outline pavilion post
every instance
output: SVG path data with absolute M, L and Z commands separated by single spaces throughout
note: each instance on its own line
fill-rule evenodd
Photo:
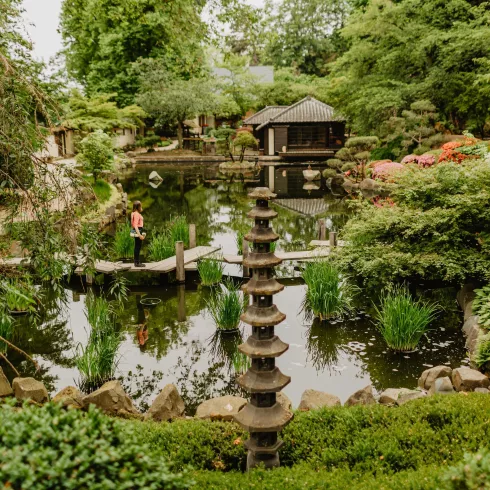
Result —
M 318 220 L 319 240 L 321 241 L 325 241 L 326 239 L 326 220 L 324 219 L 320 219 Z
M 176 280 L 179 282 L 185 282 L 185 277 L 184 254 L 184 244 L 181 240 L 175 243 L 176 257 Z

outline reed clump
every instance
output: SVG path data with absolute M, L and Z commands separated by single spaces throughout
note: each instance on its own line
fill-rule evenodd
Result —
M 201 281 L 204 286 L 211 286 L 220 283 L 222 279 L 224 270 L 224 265 L 222 261 L 215 257 L 205 258 L 198 261 L 197 267 Z
M 346 278 L 342 277 L 341 273 L 330 261 L 318 260 L 307 264 L 304 268 L 302 274 L 303 279 L 307 285 L 307 289 L 302 308 L 308 317 L 314 316 L 320 318 L 321 321 L 337 317 L 341 317 L 353 311 L 353 299 L 357 289 L 349 283 Z
M 417 346 L 422 336 L 428 332 L 430 324 L 435 320 L 440 309 L 438 305 L 421 299 L 414 299 L 411 295 L 406 286 L 393 286 L 382 292 L 379 307 L 375 305 L 375 315 L 377 327 L 389 347 L 396 351 L 402 352 L 414 350 Z
M 130 237 L 131 227 L 129 224 L 120 224 L 117 228 L 114 240 L 114 244 L 113 247 L 114 251 L 114 255 L 116 259 L 130 259 L 133 257 L 134 245 L 134 238 Z
M 237 330 L 240 324 L 240 319 L 245 307 L 244 301 L 239 287 L 230 281 L 226 281 L 222 286 L 214 291 L 207 303 L 207 308 L 218 330 L 222 331 L 227 330 Z
M 80 388 L 85 392 L 90 392 L 97 389 L 106 382 L 114 378 L 119 361 L 117 354 L 122 340 L 122 336 L 117 327 L 115 313 L 110 303 L 104 297 L 96 297 L 90 290 L 86 300 L 86 316 L 91 328 L 89 338 L 86 346 L 78 345 L 75 360 L 76 365 L 81 375 Z

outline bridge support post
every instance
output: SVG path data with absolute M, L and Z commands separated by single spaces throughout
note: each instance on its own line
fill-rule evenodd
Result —
M 197 244 L 196 239 L 196 225 L 194 224 L 189 224 L 189 247 L 190 249 L 195 248 Z
M 249 253 L 249 244 L 247 240 L 243 239 L 242 244 L 242 250 L 243 260 L 242 265 L 243 277 L 246 278 L 250 277 L 250 272 L 249 268 L 245 265 L 245 261 L 248 257 Z
M 326 223 L 325 219 L 319 219 L 318 222 L 318 228 L 319 232 L 318 237 L 319 235 L 319 240 L 324 241 L 326 240 Z
M 338 245 L 338 241 L 337 232 L 330 232 L 329 235 L 329 243 L 331 248 L 335 247 Z
M 176 257 L 176 280 L 179 282 L 185 282 L 185 278 L 184 255 L 184 244 L 181 240 L 175 243 Z

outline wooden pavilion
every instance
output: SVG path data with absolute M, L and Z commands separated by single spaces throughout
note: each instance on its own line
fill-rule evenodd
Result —
M 254 135 L 259 141 L 259 148 L 264 155 L 277 155 L 288 158 L 321 157 L 333 156 L 338 149 L 342 148 L 345 142 L 345 120 L 336 114 L 332 107 L 309 96 L 290 106 L 268 106 L 245 120 L 244 124 L 252 126 Z

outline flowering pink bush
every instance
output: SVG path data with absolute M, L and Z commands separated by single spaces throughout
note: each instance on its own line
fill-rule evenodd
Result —
M 418 163 L 418 156 L 413 154 L 411 154 L 404 157 L 401 162 L 403 164 L 414 163 Z
M 390 162 L 385 162 L 378 165 L 372 170 L 372 179 L 379 179 L 383 181 L 393 180 L 392 179 L 397 172 L 403 171 L 405 167 L 400 163 L 394 162 L 388 161 Z
M 426 168 L 431 166 L 435 164 L 436 160 L 434 155 L 429 154 L 417 155 L 412 154 L 404 157 L 401 162 L 403 164 L 416 163 L 419 167 Z

